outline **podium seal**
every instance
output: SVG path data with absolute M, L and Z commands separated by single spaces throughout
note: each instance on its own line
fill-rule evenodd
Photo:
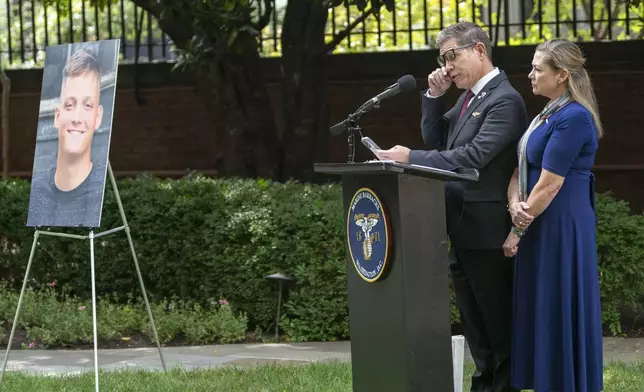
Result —
M 375 192 L 368 188 L 360 188 L 354 195 L 349 205 L 347 217 L 347 228 L 346 233 L 349 252 L 353 264 L 360 277 L 367 282 L 374 282 L 381 278 L 389 260 L 390 254 L 391 231 L 388 214 Z

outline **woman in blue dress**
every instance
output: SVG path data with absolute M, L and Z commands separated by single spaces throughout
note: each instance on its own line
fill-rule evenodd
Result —
M 538 392 L 600 392 L 603 388 L 602 329 L 596 243 L 596 219 L 594 201 L 594 177 L 591 171 L 602 130 L 592 86 L 584 66 L 585 60 L 579 48 L 570 41 L 558 39 L 545 42 L 536 48 L 529 76 L 534 93 L 551 99 L 543 111 L 535 118 L 519 143 L 519 165 L 508 187 L 509 210 L 514 224 L 504 245 L 505 256 L 515 256 L 513 311 L 512 386 L 521 389 L 532 389 Z

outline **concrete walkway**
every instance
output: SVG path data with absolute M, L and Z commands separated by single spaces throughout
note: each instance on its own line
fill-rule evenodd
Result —
M 168 369 L 179 367 L 186 369 L 205 368 L 224 366 L 248 366 L 273 362 L 294 364 L 333 359 L 350 361 L 350 342 L 338 342 L 316 343 L 244 344 L 162 348 L 163 353 Z M 94 370 L 93 350 L 11 350 L 6 371 L 21 371 L 42 374 L 71 374 Z M 98 350 L 100 368 L 107 370 L 134 368 L 158 371 L 163 369 L 156 346 L 151 348 Z M 604 353 L 606 361 L 616 360 L 628 362 L 644 359 L 644 339 L 604 338 Z M 472 361 L 467 345 L 465 351 L 465 361 Z M 4 360 L 4 349 L 0 360 Z

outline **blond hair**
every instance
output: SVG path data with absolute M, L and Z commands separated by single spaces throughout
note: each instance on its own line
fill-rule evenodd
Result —
M 597 131 L 598 138 L 603 137 L 603 129 L 600 118 L 597 101 L 594 92 L 591 80 L 584 66 L 586 61 L 579 47 L 574 43 L 565 39 L 551 39 L 537 46 L 536 51 L 543 53 L 546 61 L 554 70 L 567 70 L 569 74 L 568 85 L 573 100 L 578 102 L 591 112 Z
M 100 66 L 96 54 L 91 50 L 84 48 L 82 48 L 73 53 L 68 59 L 62 72 L 64 80 L 71 77 L 75 77 L 84 75 L 88 73 L 96 75 L 100 82 Z

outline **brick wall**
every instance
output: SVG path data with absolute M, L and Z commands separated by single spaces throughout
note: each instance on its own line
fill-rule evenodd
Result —
M 214 175 L 212 161 L 218 152 L 217 142 L 210 131 L 216 122 L 194 88 L 195 82 L 187 75 L 171 72 L 169 64 L 145 64 L 138 67 L 140 104 L 135 97 L 134 65 L 122 65 L 119 69 L 118 87 L 115 108 L 110 160 L 117 175 L 130 175 L 145 171 L 164 176 L 179 176 L 187 170 L 197 170 Z M 599 190 L 611 190 L 619 197 L 628 200 L 640 211 L 644 206 L 644 169 L 644 159 L 639 155 L 644 149 L 644 133 L 642 128 L 644 93 L 644 57 L 636 55 L 644 52 L 644 41 L 584 44 L 583 49 L 588 59 L 588 68 L 594 83 L 606 132 L 598 153 L 596 171 Z M 329 86 L 330 120 L 332 124 L 341 120 L 369 98 L 376 95 L 402 75 L 411 74 L 417 77 L 419 88 L 426 86 L 426 75 L 436 67 L 436 51 L 403 52 L 333 56 L 329 62 Z M 11 114 L 10 167 L 12 175 L 26 178 L 30 175 L 33 158 L 42 72 L 38 70 L 8 71 L 12 81 Z M 417 93 L 407 93 L 384 102 L 382 106 L 365 116 L 361 122 L 364 134 L 370 136 L 383 147 L 399 144 L 415 147 L 422 147 L 419 128 L 420 101 Z M 496 65 L 505 70 L 514 85 L 524 95 L 531 117 L 542 109 L 546 99 L 533 96 L 527 78 L 534 47 L 495 48 L 493 56 Z M 264 59 L 264 69 L 277 124 L 281 126 L 281 113 L 278 59 Z M 320 147 L 329 162 L 344 162 L 348 156 L 345 136 L 330 137 L 328 144 Z M 358 144 L 357 159 L 370 159 L 368 152 Z M 453 88 L 448 96 L 454 101 L 460 92 Z

